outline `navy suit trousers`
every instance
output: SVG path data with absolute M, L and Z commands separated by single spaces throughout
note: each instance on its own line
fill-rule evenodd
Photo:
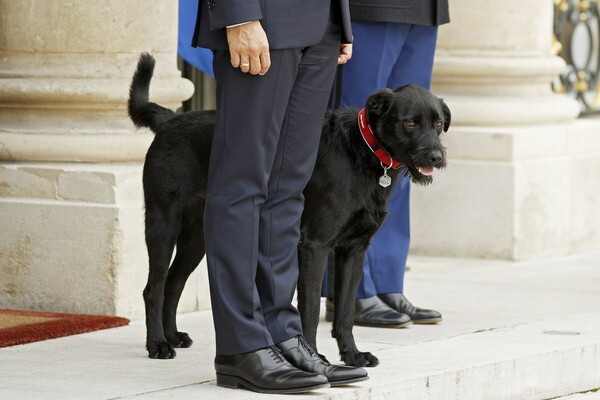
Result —
M 299 313 L 291 303 L 297 283 L 299 227 L 304 201 L 302 193 L 314 168 L 323 120 L 335 71 L 342 28 L 330 23 L 322 42 L 306 48 L 271 50 L 271 69 L 263 76 L 245 74 L 230 65 L 229 50 L 215 50 L 213 64 L 217 86 L 217 119 L 210 163 L 204 225 L 213 316 L 216 334 L 217 355 L 241 354 L 272 345 L 302 333 Z

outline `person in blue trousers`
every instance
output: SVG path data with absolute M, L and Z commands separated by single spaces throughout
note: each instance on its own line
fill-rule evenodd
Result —
M 196 23 L 196 19 L 199 3 L 195 0 L 180 0 L 178 11 L 179 15 L 178 22 L 178 55 L 189 64 L 214 78 L 212 62 L 213 62 L 213 55 L 210 49 L 190 46 L 193 37 Z
M 372 92 L 385 87 L 394 88 L 413 83 L 429 89 L 431 80 L 438 25 L 449 22 L 448 0 L 350 0 L 350 7 L 354 40 L 353 59 L 343 67 L 340 106 L 363 108 L 367 98 Z M 409 211 L 410 183 L 408 178 L 402 176 L 392 192 L 388 204 L 388 216 L 383 225 L 373 238 L 367 253 L 355 307 L 355 323 L 360 325 L 384 327 L 403 327 L 415 323 L 436 323 L 442 320 L 440 312 L 414 307 L 403 294 L 404 275 L 410 240 Z M 333 303 L 329 300 L 326 304 L 326 320 L 333 320 Z

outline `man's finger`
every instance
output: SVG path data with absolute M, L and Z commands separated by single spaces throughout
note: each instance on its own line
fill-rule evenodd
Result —
M 347 63 L 348 59 L 349 60 L 348 56 L 344 54 L 340 54 L 338 57 L 338 59 L 337 64 L 340 65 Z
M 269 69 L 271 65 L 270 54 L 269 52 L 262 52 L 260 56 L 261 68 L 259 74 L 260 75 L 264 75 Z
M 239 53 L 235 52 L 234 52 L 230 50 L 230 55 L 231 65 L 235 68 L 239 68 L 240 64 L 240 57 Z
M 249 72 L 253 75 L 258 75 L 261 69 L 261 62 L 259 57 L 257 56 L 252 56 L 250 60 L 250 68 Z
M 246 57 L 241 57 L 239 67 L 242 72 L 246 73 L 250 71 L 251 64 L 249 59 Z
M 340 47 L 340 52 L 338 56 L 338 64 L 344 64 L 351 59 L 352 55 L 352 45 L 350 44 L 342 44 Z

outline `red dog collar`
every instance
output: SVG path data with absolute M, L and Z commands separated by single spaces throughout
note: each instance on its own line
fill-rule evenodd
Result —
M 401 166 L 401 163 L 391 157 L 377 142 L 377 140 L 374 135 L 371 128 L 366 120 L 365 112 L 365 108 L 362 108 L 358 114 L 358 123 L 361 134 L 366 144 L 381 163 L 384 168 L 388 168 L 397 169 Z

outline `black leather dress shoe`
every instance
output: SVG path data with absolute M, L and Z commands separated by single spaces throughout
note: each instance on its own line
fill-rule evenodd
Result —
M 217 374 L 217 386 L 232 388 L 244 387 L 256 392 L 280 394 L 299 393 L 321 388 L 326 388 L 330 386 L 325 377 L 318 374 L 302 371 L 291 365 L 282 355 L 277 347 L 272 346 L 252 352 L 239 355 L 216 355 L 215 360 L 215 367 Z
M 293 366 L 304 371 L 313 372 L 325 376 L 329 382 L 331 386 L 337 386 L 367 380 L 368 375 L 365 369 L 355 367 L 331 365 L 330 363 L 323 360 L 319 356 L 306 342 L 303 336 L 297 336 L 275 345 L 281 350 L 283 355 Z
M 376 327 L 403 328 L 412 325 L 411 318 L 407 315 L 396 311 L 388 306 L 380 299 L 376 295 L 368 298 L 355 300 L 355 306 L 354 323 L 358 325 Z M 333 321 L 333 302 L 329 299 L 326 300 L 326 321 Z
M 411 304 L 402 293 L 392 293 L 388 294 L 381 294 L 377 296 L 387 305 L 397 311 L 408 315 L 415 324 L 434 324 L 442 321 L 442 316 L 438 311 L 418 308 Z

